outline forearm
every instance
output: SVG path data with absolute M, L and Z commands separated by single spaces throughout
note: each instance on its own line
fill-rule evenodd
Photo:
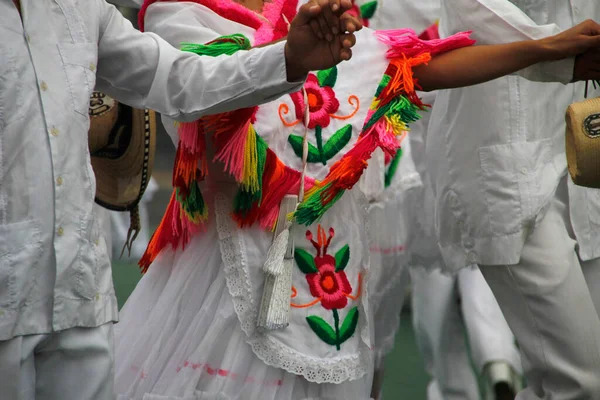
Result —
M 139 33 L 111 7 L 105 4 L 106 16 L 99 45 L 98 89 L 113 96 L 124 103 L 140 108 L 150 108 L 179 120 L 194 120 L 204 115 L 224 112 L 268 102 L 288 92 L 297 91 L 303 82 L 288 83 L 286 79 L 284 43 L 276 44 L 268 48 L 241 51 L 234 55 L 215 58 L 180 52 L 155 35 Z
M 455 32 L 469 30 L 473 31 L 472 37 L 479 45 L 490 45 L 540 39 L 560 33 L 562 29 L 556 24 L 547 22 L 543 16 L 539 16 L 534 12 L 531 17 L 510 1 L 500 0 L 454 0 L 450 2 L 442 2 L 442 13 L 440 30 L 441 34 L 450 34 Z M 572 80 L 573 66 L 573 58 L 536 64 L 515 72 L 529 80 L 545 82 L 558 82 L 567 83 Z
M 454 88 L 479 84 L 510 74 L 528 67 L 534 64 L 552 59 L 551 51 L 545 46 L 543 41 L 528 40 L 507 44 L 467 47 L 455 50 L 436 56 L 426 65 L 422 65 L 414 68 L 414 75 L 418 83 L 424 91 Z

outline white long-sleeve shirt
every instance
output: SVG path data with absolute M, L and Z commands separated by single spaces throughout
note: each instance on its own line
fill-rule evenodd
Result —
M 569 103 L 583 99 L 583 84 L 537 83 L 532 81 L 567 83 L 572 80 L 574 60 L 568 59 L 533 66 L 519 73 L 529 80 L 514 75 L 473 87 L 440 91 L 432 113 L 427 142 L 428 169 L 433 179 L 436 199 L 436 229 L 442 251 L 449 266 L 460 268 L 473 263 L 497 265 L 518 263 L 527 234 L 543 217 L 558 184 L 566 173 L 565 138 L 565 113 Z M 473 30 L 473 38 L 480 44 L 504 43 L 523 39 L 537 39 L 557 33 L 589 18 L 600 19 L 600 2 L 583 0 L 443 0 L 440 30 L 443 36 L 462 30 Z M 585 260 L 600 257 L 600 196 L 597 191 L 583 189 L 570 185 L 571 219 L 579 245 L 579 255 Z
M 117 304 L 113 288 L 109 258 L 92 209 L 95 192 L 95 182 L 87 144 L 89 96 L 94 87 L 133 107 L 154 109 L 175 119 L 192 120 L 208 113 L 222 112 L 272 100 L 285 93 L 299 90 L 301 83 L 287 83 L 283 43 L 218 59 L 180 53 L 156 35 L 139 33 L 112 6 L 101 0 L 21 0 L 22 20 L 12 0 L 0 0 L 0 341 L 21 335 L 47 333 L 75 327 L 93 327 L 117 319 Z

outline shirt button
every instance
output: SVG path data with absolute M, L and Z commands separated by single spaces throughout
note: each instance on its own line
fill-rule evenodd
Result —
M 26 41 L 30 43 L 31 42 L 31 38 L 29 34 L 27 34 L 26 37 Z
M 57 231 L 57 235 L 59 236 L 63 236 L 64 232 L 64 229 L 61 227 L 59 227 Z
M 48 90 L 48 86 L 45 81 L 42 81 L 40 85 L 40 87 L 42 91 L 46 91 Z
M 51 132 L 52 136 L 56 136 L 55 137 L 59 135 L 59 131 L 58 129 L 54 127 L 54 128 L 51 129 Z
M 520 172 L 522 173 L 520 174 L 527 175 L 528 173 L 528 169 L 526 167 L 522 167 L 524 168 L 521 168 Z
M 95 64 L 94 63 L 90 63 L 89 68 L 92 72 L 94 72 L 96 68 Z
M 457 197 L 453 196 L 451 197 L 450 198 L 450 205 L 455 208 L 459 206 L 459 201 Z
M 62 176 L 59 176 L 56 180 L 56 184 L 59 186 L 61 186 L 63 184 L 63 180 Z

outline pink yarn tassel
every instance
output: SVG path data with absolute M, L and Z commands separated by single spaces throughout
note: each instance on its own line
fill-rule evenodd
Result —
M 227 141 L 225 145 L 215 156 L 216 159 L 224 163 L 226 171 L 230 173 L 235 178 L 237 182 L 241 182 L 243 178 L 244 162 L 244 156 L 246 149 L 246 144 L 248 136 L 248 132 L 251 123 L 249 118 L 247 122 L 242 125 L 239 130 L 232 134 L 229 141 Z
M 459 48 L 472 45 L 476 42 L 470 38 L 471 31 L 458 33 L 449 37 L 444 39 L 424 40 L 420 39 L 412 29 L 400 29 L 398 30 L 384 30 L 376 31 L 375 34 L 378 39 L 390 47 L 386 54 L 387 59 L 392 59 L 402 57 L 412 58 L 424 53 L 430 53 L 432 56 L 436 54 L 442 53 Z
M 181 144 L 189 153 L 195 154 L 199 151 L 203 149 L 199 139 L 200 134 L 199 129 L 200 121 L 196 121 L 192 122 L 186 122 L 180 123 L 178 130 L 179 138 Z

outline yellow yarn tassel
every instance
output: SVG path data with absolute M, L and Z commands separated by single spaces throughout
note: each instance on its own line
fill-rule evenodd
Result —
M 257 192 L 260 188 L 260 183 L 258 179 L 258 168 L 257 170 L 258 160 L 256 134 L 253 124 L 249 124 L 244 155 L 243 176 L 241 184 L 242 188 L 252 193 Z

